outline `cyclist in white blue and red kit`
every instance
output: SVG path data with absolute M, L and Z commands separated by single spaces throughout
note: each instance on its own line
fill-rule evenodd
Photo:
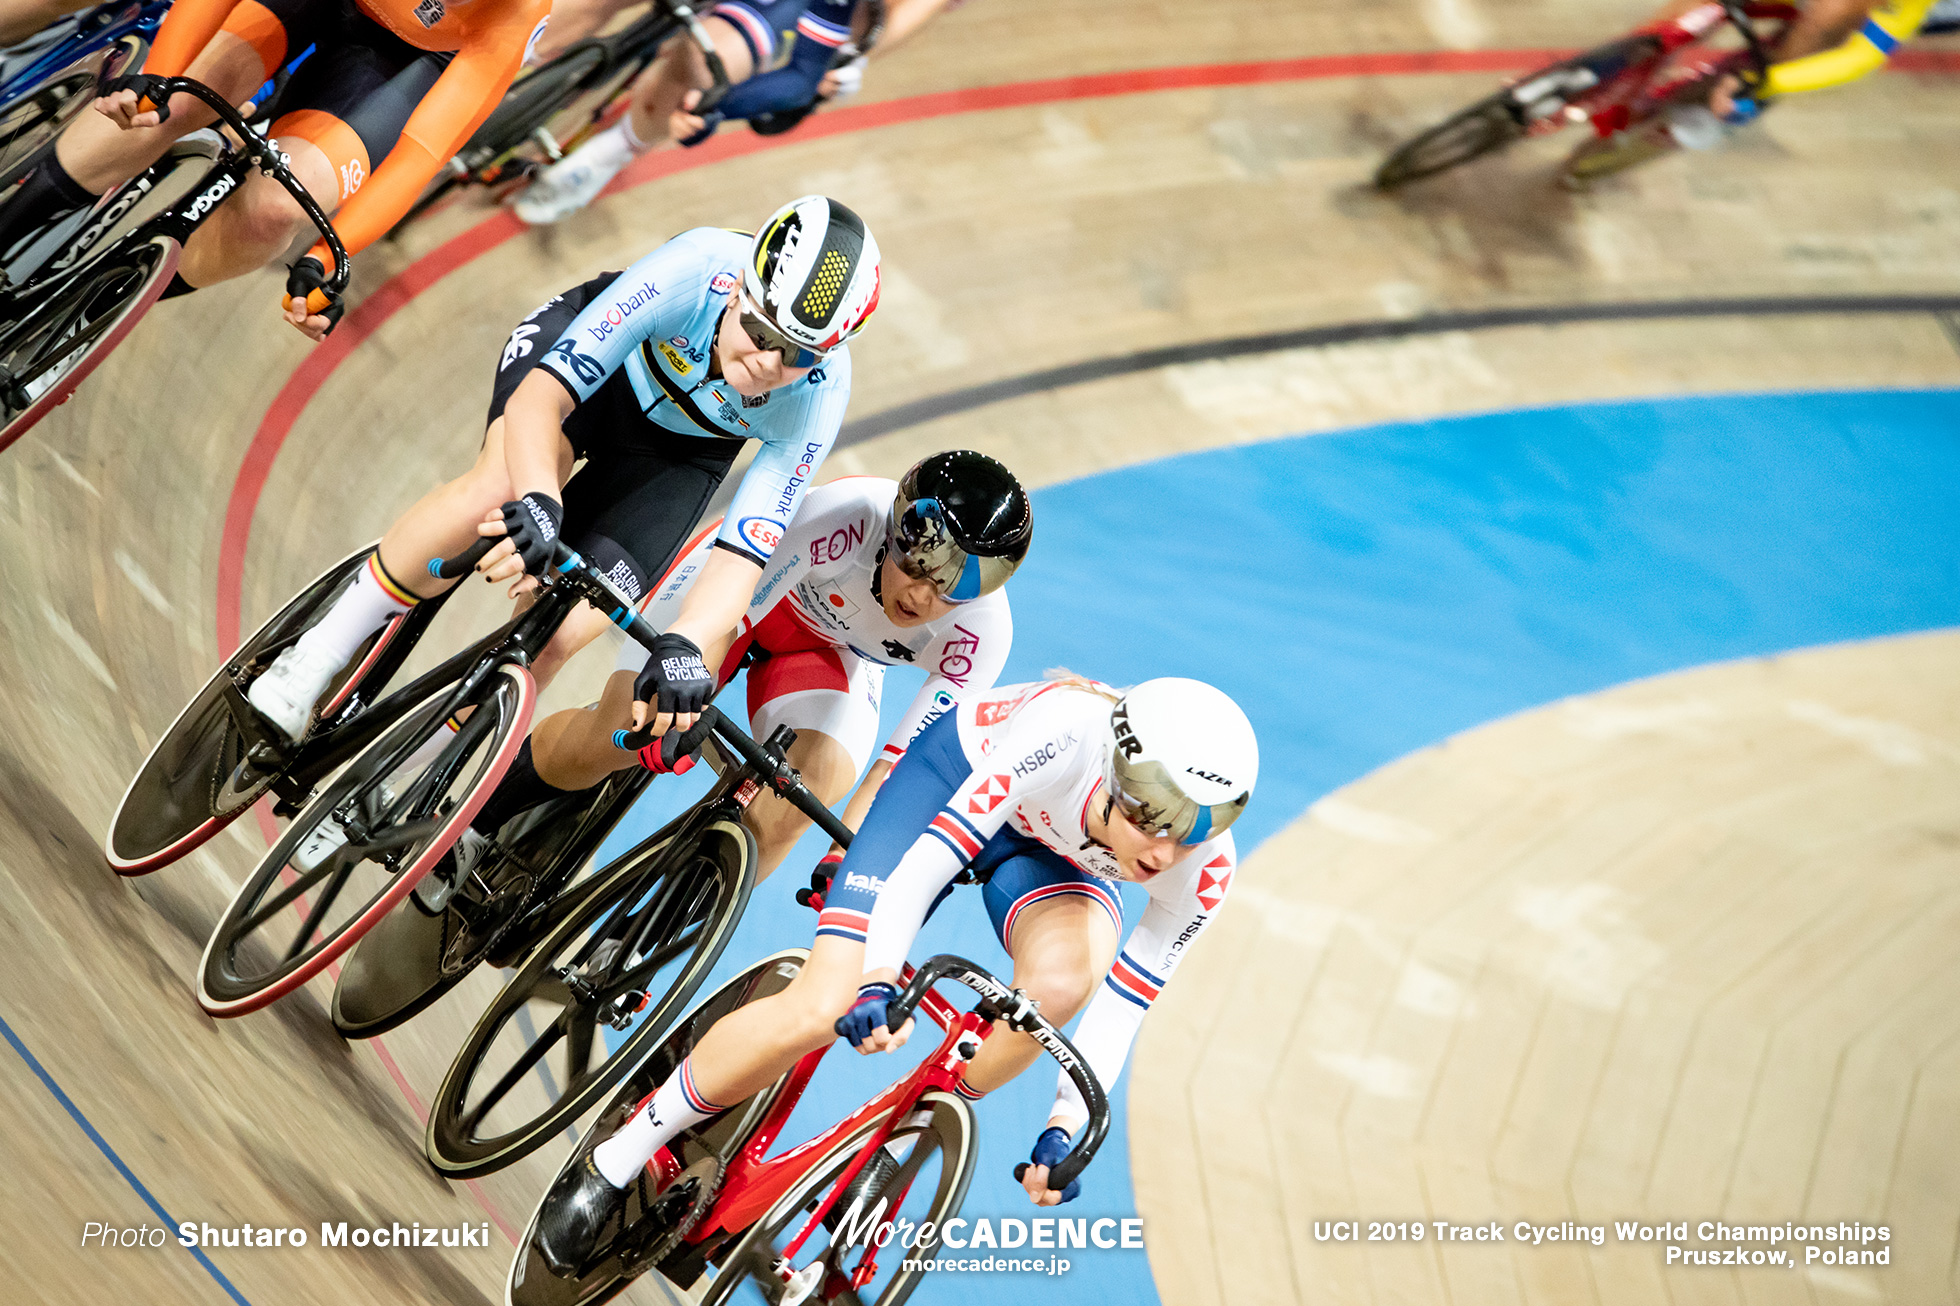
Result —
M 723 64 L 732 87 L 718 103 L 703 111 L 698 100 L 711 81 L 700 48 L 684 34 L 670 39 L 655 61 L 634 85 L 629 111 L 538 175 L 512 206 L 518 217 L 531 225 L 557 222 L 589 203 L 636 158 L 671 140 L 687 147 L 707 141 L 722 122 L 746 120 L 757 133 L 775 134 L 792 129 L 822 101 L 854 94 L 861 85 L 874 22 L 870 7 L 855 0 L 723 0 L 702 9 L 703 25 Z M 633 0 L 558 0 L 536 54 L 547 59 L 596 30 Z M 875 54 L 881 58 L 901 45 L 957 0 L 891 0 L 882 7 L 882 27 L 875 39 Z
M 821 803 L 834 806 L 864 776 L 841 819 L 855 830 L 887 775 L 920 732 L 967 696 L 992 688 L 1012 646 L 1012 620 L 1004 585 L 1024 557 L 1032 537 L 1032 507 L 1018 482 L 1002 464 L 975 451 L 948 451 L 925 458 L 897 481 L 863 476 L 844 477 L 811 491 L 739 621 L 702 648 L 720 686 L 748 662 L 749 731 L 759 740 L 785 724 L 797 732 L 787 756 Z M 675 733 L 632 753 L 620 737 L 649 712 L 645 650 L 628 640 L 597 708 L 559 712 L 540 723 L 457 847 L 457 863 L 466 872 L 479 860 L 485 839 L 518 813 L 567 791 L 584 790 L 615 771 L 642 764 L 657 772 L 678 769 Z M 757 838 L 757 879 L 770 875 L 808 826 L 808 817 L 789 803 L 765 792 L 749 805 L 742 818 Z M 658 631 L 677 621 L 714 552 L 709 536 L 726 525 L 705 531 L 662 580 L 641 614 Z M 879 750 L 880 709 L 885 669 L 894 665 L 914 665 L 927 674 L 909 707 Z
M 1244 809 L 1257 778 L 1257 746 L 1250 724 L 1229 696 L 1201 682 L 1166 677 L 1124 691 L 1068 676 L 975 694 L 923 731 L 884 785 L 832 883 L 807 963 L 784 991 L 732 1010 L 705 1033 L 669 1079 L 581 1164 L 563 1173 L 540 1210 L 536 1245 L 558 1273 L 575 1271 L 623 1200 L 621 1190 L 680 1129 L 699 1123 L 773 1082 L 803 1056 L 840 1034 L 864 1051 L 895 1049 L 910 1033 L 887 1029 L 885 1014 L 918 927 L 964 866 L 986 881 L 984 898 L 997 935 L 1014 960 L 1013 980 L 1058 1024 L 1089 1004 L 1073 1039 L 1104 1086 L 1115 1082 L 1144 1014 L 1222 905 L 1238 858 L 1228 827 Z M 1072 1199 L 1076 1189 L 1048 1191 L 1046 1177 L 1088 1115 L 1065 1074 L 1023 1180 L 1031 1198 L 1044 1205 Z M 977 1097 L 1026 1069 L 1038 1051 L 1031 1039 L 998 1027 L 972 1062 L 961 1091 Z M 1122 947 L 1117 882 L 1142 885 L 1149 904 Z
M 699 648 L 736 622 L 836 438 L 849 397 L 851 365 L 845 341 L 863 326 L 878 302 L 878 245 L 853 211 L 819 195 L 784 205 L 755 236 L 708 227 L 682 233 L 621 273 L 604 275 L 553 298 L 516 328 L 502 352 L 483 449 L 471 471 L 429 493 L 394 523 L 349 591 L 249 688 L 248 700 L 292 739 L 303 737 L 325 686 L 374 630 L 451 584 L 430 575 L 430 560 L 462 554 L 479 536 L 507 536 L 477 564 L 489 581 L 514 580 L 513 597 L 530 591 L 560 535 L 635 599 L 671 564 L 746 440 L 761 443 L 685 606 L 662 636 L 658 671 L 661 728 L 690 725 L 713 686 Z M 611 623 L 583 604 L 558 632 L 533 670 L 541 684 Z

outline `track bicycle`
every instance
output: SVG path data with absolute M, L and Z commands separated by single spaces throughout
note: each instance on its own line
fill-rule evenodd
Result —
M 1738 0 L 1710 0 L 1674 18 L 1653 22 L 1622 38 L 1545 67 L 1480 100 L 1398 146 L 1376 170 L 1374 184 L 1387 191 L 1455 167 L 1529 137 L 1547 135 L 1570 124 L 1587 123 L 1592 133 L 1560 166 L 1564 183 L 1578 186 L 1677 148 L 1667 117 L 1673 110 L 1705 104 L 1717 80 L 1735 73 L 1746 88 L 1758 85 L 1769 63 L 1769 52 L 1798 11 L 1790 4 Z M 1715 43 L 1729 33 L 1739 37 L 1741 45 Z
M 15 263 L 0 290 L 0 449 L 4 449 L 71 394 L 143 317 L 168 287 L 188 238 L 256 168 L 279 183 L 296 201 L 327 244 L 336 263 L 325 292 L 338 296 L 348 284 L 348 256 L 326 213 L 291 172 L 280 152 L 215 91 L 189 78 L 171 78 L 155 88 L 159 95 L 191 94 L 213 110 L 230 136 L 215 130 L 196 131 L 173 144 L 158 161 L 103 197 L 76 230 L 69 214 L 50 223 L 53 248 Z M 40 243 L 30 234 L 22 248 Z
M 275 1001 L 323 969 L 414 888 L 439 861 L 498 782 L 525 737 L 537 693 L 528 668 L 578 602 L 588 601 L 646 644 L 656 636 L 608 579 L 560 541 L 533 604 L 511 621 L 393 693 L 382 692 L 440 607 L 441 598 L 420 604 L 370 637 L 318 700 L 307 730 L 296 743 L 260 716 L 245 699 L 245 688 L 353 583 L 370 550 L 350 554 L 296 596 L 220 668 L 159 740 L 123 796 L 106 841 L 109 860 L 122 874 L 145 874 L 195 847 L 268 793 L 276 797 L 275 814 L 295 817 L 242 887 L 215 929 L 200 966 L 198 998 L 211 1014 L 238 1015 Z M 498 538 L 489 537 L 455 560 L 430 565 L 443 578 L 460 578 Z M 340 835 L 339 846 L 310 866 L 294 858 L 316 833 Z M 285 907 L 300 904 L 303 922 L 290 929 Z
M 526 874 L 510 857 L 495 866 L 479 892 L 456 890 L 448 905 L 471 901 L 444 957 L 464 955 L 453 940 L 483 919 L 513 916 L 525 950 L 513 960 L 515 970 L 466 1036 L 430 1105 L 424 1147 L 434 1168 L 452 1178 L 472 1178 L 510 1165 L 574 1123 L 631 1072 L 683 1011 L 715 964 L 743 914 L 755 880 L 756 847 L 741 814 L 765 788 L 795 805 L 831 837 L 848 842 L 849 832 L 807 788 L 785 758 L 796 733 L 785 725 L 760 746 L 711 704 L 681 741 L 686 751 L 711 738 L 720 748 L 718 782 L 689 811 L 568 890 L 559 890 L 582 860 L 566 856 L 544 869 L 545 879 L 525 888 Z M 395 913 L 404 922 L 413 919 L 412 905 Z
M 614 1297 L 648 1269 L 658 1269 L 671 1285 L 691 1286 L 712 1264 L 718 1271 L 698 1300 L 705 1306 L 745 1303 L 898 1306 L 916 1289 L 937 1247 L 900 1245 L 897 1229 L 940 1228 L 959 1211 L 978 1159 L 971 1107 L 953 1091 L 998 1020 L 1032 1037 L 1072 1077 L 1091 1115 L 1070 1153 L 1050 1171 L 1048 1186 L 1059 1191 L 1082 1172 L 1102 1145 L 1109 1129 L 1107 1098 L 1093 1072 L 1066 1037 L 1022 994 L 966 958 L 944 953 L 905 971 L 903 991 L 888 1012 L 894 1029 L 916 1010 L 945 1031 L 940 1044 L 916 1069 L 813 1138 L 765 1160 L 828 1048 L 811 1051 L 777 1083 L 709 1121 L 679 1133 L 629 1187 L 624 1208 L 574 1277 L 559 1277 L 534 1246 L 539 1216 L 535 1211 L 511 1265 L 506 1300 L 512 1306 L 588 1306 Z M 708 1028 L 734 1008 L 784 989 L 800 970 L 808 952 L 795 948 L 765 958 L 718 990 L 671 1033 L 619 1089 L 559 1173 L 580 1165 L 674 1072 Z M 964 1013 L 932 990 L 942 980 L 962 984 L 980 996 L 979 1004 Z M 901 1162 L 877 1156 L 889 1140 L 911 1145 Z

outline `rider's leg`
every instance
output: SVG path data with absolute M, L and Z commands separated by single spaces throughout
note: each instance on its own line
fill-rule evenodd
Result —
M 178 274 L 185 290 L 206 287 L 259 269 L 284 252 L 308 221 L 303 208 L 277 181 L 256 172 L 195 231 L 185 245 Z M 278 141 L 294 177 L 331 214 L 339 205 L 335 166 L 312 142 L 288 137 Z
M 491 424 L 482 450 L 470 471 L 428 493 L 394 523 L 352 587 L 249 688 L 248 700 L 295 739 L 304 731 L 313 702 L 369 635 L 389 620 L 454 585 L 429 575 L 427 565 L 432 558 L 456 556 L 479 538 L 475 525 L 509 498 L 510 488 L 503 455 L 503 422 L 500 414 Z M 561 437 L 560 467 L 568 476 L 574 459 L 570 444 Z
M 787 757 L 826 807 L 834 807 L 870 763 L 877 746 L 884 668 L 850 651 L 833 648 L 798 648 L 783 637 L 787 614 L 772 610 L 755 629 L 756 648 L 789 647 L 759 660 L 750 668 L 747 685 L 752 735 L 764 742 L 780 725 L 797 731 Z M 758 881 L 774 872 L 810 824 L 800 809 L 771 793 L 761 794 L 743 817 L 758 841 Z
M 531 54 L 530 66 L 540 66 L 555 58 L 570 46 L 600 32 L 617 15 L 634 4 L 637 0 L 554 0 L 549 22 Z
M 155 161 L 179 138 L 216 120 L 212 110 L 190 95 L 173 96 L 170 118 L 156 126 L 123 130 L 102 113 L 82 111 L 0 205 L 0 248 L 6 247 L 54 218 L 90 204 Z M 237 31 L 220 30 L 191 64 L 186 75 L 209 85 L 233 103 L 243 101 L 266 79 L 268 66 L 277 68 L 277 55 L 269 65 L 265 53 Z M 260 44 L 283 50 L 283 38 L 275 43 L 268 35 Z
M 835 1036 L 834 1025 L 854 1000 L 863 969 L 864 943 L 834 935 L 818 935 L 805 965 L 784 990 L 730 1011 L 702 1036 L 681 1066 L 615 1134 L 594 1151 L 595 1165 L 616 1186 L 622 1186 L 681 1129 L 700 1122 L 770 1085 L 809 1052 L 826 1046 Z
M 9 46 L 25 41 L 59 18 L 90 7 L 96 0 L 0 0 L 0 46 Z
M 1117 923 L 1107 902 L 1092 893 L 1062 892 L 1024 903 L 1010 918 L 1007 947 L 1014 960 L 1013 984 L 1039 1003 L 1043 1017 L 1058 1025 L 1072 1018 L 1086 1003 L 1113 964 L 1118 944 Z M 965 1082 L 974 1094 L 985 1093 L 1013 1079 L 1033 1062 L 1042 1050 L 1032 1038 L 998 1024 L 969 1067 Z
M 859 771 L 849 749 L 839 741 L 814 729 L 801 729 L 787 753 L 788 761 L 799 771 L 807 788 L 827 807 L 832 807 L 847 794 Z M 809 819 L 799 808 L 767 790 L 752 801 L 742 820 L 756 837 L 758 850 L 757 881 L 765 879 L 778 867 L 810 825 Z M 759 725 L 754 732 L 759 739 L 765 736 Z
M 655 63 L 635 83 L 630 111 L 621 122 L 643 150 L 668 139 L 670 116 L 682 107 L 688 91 L 708 89 L 713 83 L 703 52 L 694 41 L 678 35 L 665 45 Z M 775 54 L 773 27 L 748 5 L 729 5 L 730 16 L 712 16 L 704 22 L 732 85 L 748 80 L 757 66 L 766 66 Z
M 514 204 L 520 219 L 535 224 L 554 222 L 587 205 L 632 160 L 667 139 L 667 120 L 689 91 L 711 85 L 704 56 L 691 39 L 683 35 L 671 38 L 633 87 L 631 106 L 618 122 L 598 133 L 566 157 L 542 171 Z M 726 18 L 711 16 L 703 21 L 732 83 L 746 80 L 759 62 L 741 31 Z

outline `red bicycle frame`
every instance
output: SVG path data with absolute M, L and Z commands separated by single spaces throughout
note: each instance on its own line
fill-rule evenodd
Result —
M 739 1237 L 774 1206 L 835 1143 L 882 1114 L 886 1117 L 784 1251 L 791 1259 L 874 1154 L 927 1091 L 953 1089 L 965 1076 L 967 1064 L 991 1032 L 993 1025 L 976 1011 L 962 1012 L 928 989 L 916 1008 L 946 1031 L 939 1047 L 919 1066 L 848 1116 L 809 1140 L 772 1159 L 764 1159 L 795 1108 L 829 1045 L 806 1054 L 794 1067 L 747 1144 L 730 1163 L 715 1205 L 686 1240 L 696 1244 L 721 1233 Z M 851 1288 L 861 1287 L 875 1277 L 877 1245 L 867 1244 L 866 1255 L 851 1276 Z M 916 971 L 907 964 L 900 983 L 910 983 Z
M 1527 135 L 1544 135 L 1574 121 L 1586 121 L 1601 139 L 1646 118 L 1683 89 L 1752 61 L 1749 48 L 1709 51 L 1697 57 L 1674 59 L 1680 52 L 1701 43 L 1724 25 L 1733 25 L 1738 14 L 1749 19 L 1790 23 L 1799 13 L 1792 4 L 1758 0 L 1729 6 L 1710 0 L 1674 18 L 1660 20 L 1635 30 L 1628 39 L 1653 38 L 1657 46 L 1567 105 L 1563 111 L 1529 123 Z M 1659 80 L 1654 74 L 1672 61 L 1674 66 Z M 1523 101 L 1529 80 L 1514 89 Z

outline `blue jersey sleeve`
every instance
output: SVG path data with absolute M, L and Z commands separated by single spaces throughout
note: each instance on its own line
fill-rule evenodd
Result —
M 771 405 L 784 404 L 782 409 L 772 409 L 771 429 L 737 487 L 715 543 L 762 566 L 784 537 L 823 460 L 838 437 L 849 396 L 849 353 L 839 348 L 803 380 L 770 395 Z
M 629 267 L 598 297 L 589 303 L 537 365 L 558 379 L 579 403 L 589 398 L 641 343 L 648 339 L 664 339 L 684 329 L 692 310 L 700 302 L 702 286 L 718 273 L 726 270 L 727 257 L 716 257 L 690 232 L 667 242 Z

